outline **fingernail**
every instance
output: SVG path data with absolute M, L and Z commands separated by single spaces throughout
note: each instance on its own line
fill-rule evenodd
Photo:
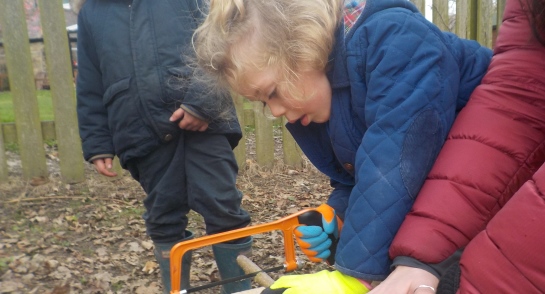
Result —
M 112 168 L 112 165 L 110 163 L 107 168 L 110 169 Z

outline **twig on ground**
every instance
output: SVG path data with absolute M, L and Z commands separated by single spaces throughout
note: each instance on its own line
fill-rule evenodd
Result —
M 20 198 L 8 201 L 6 203 L 10 204 L 11 203 L 30 202 L 37 201 L 41 201 L 55 199 L 86 199 L 99 200 L 103 200 L 112 201 L 124 204 L 130 204 L 124 201 L 110 198 L 100 197 L 99 198 L 93 197 L 70 196 L 49 196 L 49 197 L 27 198 L 22 199 Z

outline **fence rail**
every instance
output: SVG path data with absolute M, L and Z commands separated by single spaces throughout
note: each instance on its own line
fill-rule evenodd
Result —
M 61 174 L 64 181 L 69 184 L 84 181 L 84 165 L 81 152 L 81 144 L 78 134 L 75 104 L 75 92 L 72 74 L 72 64 L 62 4 L 62 0 L 38 0 L 41 14 L 44 46 L 47 63 L 47 74 L 50 85 L 54 109 L 55 122 L 43 122 L 39 120 L 36 90 L 32 68 L 32 63 L 24 9 L 23 0 L 0 0 L 0 24 L 3 34 L 3 45 L 15 112 L 15 122 L 2 124 L 0 128 L 0 183 L 7 180 L 8 174 L 5 152 L 6 144 L 17 142 L 21 157 L 23 178 L 48 177 L 45 153 L 42 142 L 46 140 L 56 140 L 61 167 Z M 431 20 L 443 30 L 452 32 L 463 38 L 472 39 L 488 47 L 492 47 L 494 43 L 494 32 L 499 28 L 506 0 L 432 0 L 411 0 L 427 16 L 432 15 Z M 263 167 L 272 166 L 275 160 L 274 149 L 273 124 L 281 125 L 283 160 L 285 164 L 296 167 L 303 165 L 301 151 L 285 127 L 285 119 L 278 119 L 275 123 L 263 114 L 259 105 L 255 105 L 253 109 L 244 109 L 243 98 L 234 97 L 241 125 L 253 127 L 256 139 L 256 162 Z M 241 144 L 234 151 L 240 166 L 244 166 L 246 159 L 246 140 L 241 140 Z

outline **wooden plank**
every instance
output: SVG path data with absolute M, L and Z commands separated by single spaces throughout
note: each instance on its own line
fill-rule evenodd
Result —
M 503 15 L 505 10 L 506 0 L 497 0 L 497 32 L 498 32 L 501 26 L 503 18 Z
M 248 127 L 254 128 L 255 127 L 254 116 L 254 110 L 252 109 L 245 109 L 243 110 L 244 114 L 244 122 L 245 126 L 250 126 Z
M 456 19 L 455 32 L 459 37 L 467 39 L 476 40 L 477 26 L 477 0 L 456 0 Z
M 282 122 L 282 140 L 283 156 L 284 164 L 291 167 L 296 168 L 302 168 L 303 162 L 302 151 L 290 133 L 285 126 L 288 121 L 284 116 Z
M 480 44 L 489 48 L 492 48 L 492 43 L 493 39 L 492 34 L 492 28 L 493 24 L 492 22 L 494 10 L 493 9 L 493 0 L 479 0 L 477 7 L 477 40 Z
M 261 167 L 269 168 L 273 166 L 274 162 L 274 148 L 275 146 L 273 132 L 273 120 L 265 115 L 265 114 L 262 102 L 252 102 L 255 118 L 256 156 L 256 160 L 257 164 Z
M 455 34 L 461 38 L 465 38 L 469 35 L 468 31 L 470 22 L 469 17 L 470 13 L 469 8 L 469 2 L 466 0 L 456 0 L 456 9 L 455 30 Z
M 42 132 L 42 136 L 45 141 L 52 141 L 56 140 L 57 136 L 56 138 L 55 122 L 53 121 L 43 121 L 41 122 Z
M 2 123 L 1 126 L 3 133 L 4 144 L 14 144 L 18 142 L 16 127 L 15 123 Z M 44 140 L 50 140 L 52 141 L 57 139 L 55 129 L 55 121 L 41 121 L 40 123 L 42 132 L 42 136 Z
M 2 128 L 3 134 L 4 144 L 13 144 L 17 143 L 17 139 L 16 128 L 15 123 L 2 123 Z
M 15 117 L 15 122 L 17 126 L 17 134 L 22 163 L 23 179 L 28 180 L 36 177 L 47 178 L 48 174 L 40 122 L 30 49 L 23 0 L 0 0 L 0 25 L 2 29 L 7 69 L 8 67 L 10 88 L 12 94 Z
M 242 132 L 243 137 L 239 142 L 237 147 L 234 150 L 235 157 L 238 165 L 239 169 L 240 170 L 244 169 L 246 165 L 246 144 L 245 125 L 246 123 L 244 107 L 244 98 L 239 95 L 232 95 L 237 115 Z
M 449 4 L 447 0 L 434 0 L 432 3 L 432 20 L 433 22 L 440 30 L 445 31 L 450 31 L 449 24 L 450 22 L 448 10 L 449 10 Z
M 7 161 L 4 143 L 3 127 L 0 127 L 0 184 L 2 183 L 6 183 L 8 179 L 8 174 Z
M 55 119 L 55 129 L 59 154 L 61 175 L 64 181 L 68 183 L 77 183 L 85 180 L 84 173 L 84 161 L 82 157 L 82 148 L 78 128 L 74 127 L 78 125 L 76 110 L 76 96 L 72 72 L 72 67 L 70 59 L 70 51 L 66 29 L 66 25 L 62 0 L 38 0 L 38 5 L 40 9 L 41 21 L 44 38 L 44 44 L 46 56 L 48 77 L 50 83 L 52 100 Z
M 412 3 L 415 4 L 415 5 L 424 16 L 425 14 L 425 0 L 411 0 Z

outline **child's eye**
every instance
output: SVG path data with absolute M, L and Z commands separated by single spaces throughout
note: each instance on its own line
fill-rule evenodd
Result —
M 276 87 L 269 95 L 268 99 L 271 99 L 276 96 Z

